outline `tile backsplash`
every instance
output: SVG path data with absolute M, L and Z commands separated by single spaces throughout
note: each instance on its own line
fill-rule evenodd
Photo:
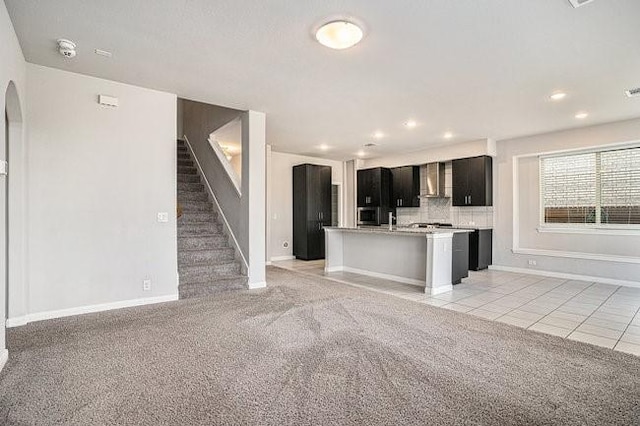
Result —
M 435 222 L 452 223 L 453 225 L 470 226 L 493 227 L 493 207 L 453 207 L 451 197 L 452 191 L 451 166 L 451 162 L 445 162 L 445 192 L 446 198 L 433 198 L 421 197 L 420 203 L 420 207 L 406 208 L 397 208 L 397 224 L 404 225 L 417 222 Z M 426 165 L 422 165 L 420 169 L 421 195 L 426 194 L 426 182 L 427 178 L 426 169 Z

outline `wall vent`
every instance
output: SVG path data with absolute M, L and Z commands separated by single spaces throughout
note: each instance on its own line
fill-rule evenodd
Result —
M 640 87 L 638 88 L 630 89 L 625 91 L 626 95 L 631 98 L 632 97 L 640 97 Z
M 593 1 L 595 0 L 569 0 L 569 1 L 574 8 L 577 8 Z

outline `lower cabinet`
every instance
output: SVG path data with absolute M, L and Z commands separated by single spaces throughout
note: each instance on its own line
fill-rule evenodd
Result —
M 476 271 L 489 268 L 487 267 L 492 264 L 492 229 L 476 229 L 473 233 L 469 234 L 469 269 Z
M 452 244 L 452 284 L 459 284 L 463 278 L 468 277 L 469 263 L 469 237 L 470 233 L 466 232 L 453 233 Z

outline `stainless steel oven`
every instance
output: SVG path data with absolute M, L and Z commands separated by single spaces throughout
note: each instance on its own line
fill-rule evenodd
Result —
M 358 207 L 358 217 L 357 224 L 360 226 L 378 226 L 382 224 L 381 209 L 380 207 Z

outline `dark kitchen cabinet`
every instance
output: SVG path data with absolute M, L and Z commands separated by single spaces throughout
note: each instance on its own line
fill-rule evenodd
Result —
M 324 259 L 325 254 L 324 233 L 323 226 L 331 226 L 331 167 L 309 164 L 303 164 L 293 167 L 293 253 L 296 258 L 306 260 Z
M 452 243 L 452 284 L 459 284 L 463 278 L 468 277 L 469 263 L 469 232 L 457 232 L 453 234 Z
M 357 201 L 358 207 L 385 207 L 389 206 L 391 191 L 391 172 L 389 169 L 380 167 L 371 169 L 358 170 L 357 175 Z
M 487 267 L 492 264 L 492 229 L 476 229 L 473 233 L 469 234 L 469 269 L 476 271 L 489 268 Z
M 452 206 L 492 206 L 492 159 L 489 155 L 469 158 L 459 159 L 452 161 Z
M 419 166 L 404 166 L 391 169 L 393 186 L 391 205 L 393 207 L 420 207 L 420 170 Z

